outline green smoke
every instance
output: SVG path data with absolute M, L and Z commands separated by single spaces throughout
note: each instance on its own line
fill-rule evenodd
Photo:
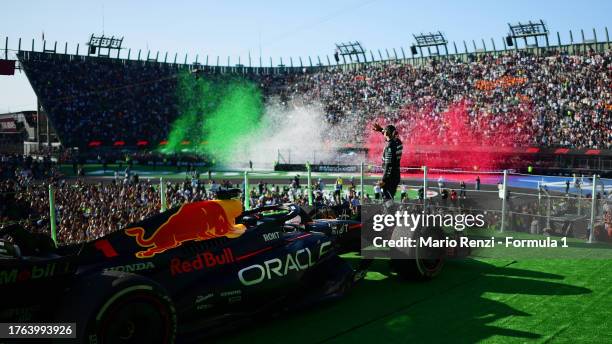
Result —
M 263 98 L 259 87 L 252 82 L 235 76 L 208 76 L 196 78 L 188 73 L 181 73 L 178 78 L 177 93 L 178 117 L 171 126 L 167 144 L 159 149 L 168 155 L 186 150 L 209 156 L 221 163 L 231 162 L 231 154 L 242 141 L 242 137 L 258 128 L 263 111 Z

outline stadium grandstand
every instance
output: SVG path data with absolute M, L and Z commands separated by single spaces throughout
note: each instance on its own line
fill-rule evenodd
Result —
M 538 55 L 527 51 L 510 51 L 471 57 L 473 62 L 464 62 L 459 57 L 432 58 L 417 66 L 401 60 L 342 67 L 310 68 L 269 75 L 265 72 L 281 72 L 273 69 L 241 71 L 235 68 L 221 69 L 210 67 L 204 69 L 209 73 L 238 73 L 257 82 L 267 95 L 282 94 L 289 96 L 297 95 L 324 103 L 330 122 L 345 117 L 368 117 L 374 114 L 392 118 L 405 106 L 421 107 L 436 98 L 435 108 L 444 109 L 455 99 L 469 99 L 470 107 L 482 106 L 491 110 L 503 122 L 511 122 L 516 118 L 502 114 L 511 113 L 520 105 L 519 99 L 528 98 L 536 114 L 536 120 L 523 130 L 528 137 L 519 144 L 541 146 L 605 149 L 612 148 L 611 118 L 609 114 L 612 100 L 609 90 L 611 53 L 607 50 L 600 52 L 588 50 L 571 54 L 551 50 Z M 65 147 L 85 147 L 99 141 L 100 145 L 112 145 L 122 141 L 131 146 L 143 141 L 153 145 L 167 138 L 170 125 L 177 116 L 176 77 L 180 70 L 189 66 L 161 63 L 31 52 L 21 52 L 19 56 L 21 64 L 43 105 L 47 109 Z M 577 85 L 568 84 L 567 80 L 577 80 Z M 57 82 L 62 75 L 66 81 Z M 429 115 L 435 117 L 438 112 L 434 111 Z M 490 128 L 473 128 L 478 131 Z M 489 135 L 496 135 L 492 129 Z
M 280 97 L 287 108 L 298 102 L 323 104 L 327 121 L 333 125 L 354 124 L 341 131 L 340 144 L 364 147 L 364 124 L 376 118 L 397 122 L 402 132 L 415 147 L 425 147 L 432 141 L 450 152 L 461 149 L 463 132 L 449 131 L 441 114 L 459 103 L 467 112 L 468 128 L 482 146 L 495 150 L 502 146 L 512 156 L 539 154 L 549 161 L 564 161 L 574 166 L 611 169 L 612 135 L 611 53 L 609 41 L 563 44 L 539 46 L 527 45 L 519 48 L 519 41 L 514 38 L 514 47 L 506 47 L 507 37 L 501 50 L 478 48 L 460 53 L 454 43 L 455 53 L 443 55 L 429 51 L 430 56 L 407 57 L 401 48 L 402 54 L 378 59 L 364 52 L 358 63 L 351 58 L 324 65 L 305 64 L 273 66 L 224 66 L 194 63 L 188 64 L 163 61 L 147 56 L 146 60 L 127 58 L 104 56 L 69 54 L 46 50 L 42 52 L 19 50 L 16 54 L 21 69 L 25 72 L 63 147 L 78 147 L 81 152 L 104 149 L 155 149 L 167 143 L 172 125 L 181 111 L 177 91 L 182 75 L 195 71 L 218 84 L 237 77 L 255 83 L 265 98 Z M 411 135 L 425 125 L 438 137 Z M 508 142 L 496 140 L 500 135 L 512 137 Z M 191 140 L 183 140 L 182 145 L 188 145 Z

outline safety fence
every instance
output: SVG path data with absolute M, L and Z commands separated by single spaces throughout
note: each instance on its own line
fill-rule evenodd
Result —
M 395 199 L 406 205 L 431 212 L 478 212 L 484 214 L 488 224 L 501 232 L 510 231 L 549 236 L 563 236 L 586 240 L 590 242 L 606 240 L 607 232 L 612 230 L 612 179 L 600 178 L 596 175 L 567 177 L 523 174 L 509 170 L 497 171 L 469 171 L 453 169 L 423 168 L 401 168 L 401 180 Z M 354 190 L 361 204 L 382 200 L 382 189 L 376 185 L 383 173 L 381 166 L 362 164 L 359 173 L 351 174 L 341 173 L 322 175 L 328 179 L 336 175 L 340 178 L 349 176 L 358 180 L 355 184 Z M 296 191 L 300 196 L 306 191 L 311 205 L 313 193 L 327 191 L 319 189 L 318 182 L 314 182 L 309 170 L 307 186 L 304 191 Z M 252 179 L 269 177 L 273 174 L 245 171 L 243 187 L 248 186 L 243 190 L 249 190 L 248 185 Z M 300 172 L 294 172 L 284 175 L 288 179 L 299 176 Z M 331 200 L 335 184 L 326 187 Z M 349 192 L 347 187 L 344 191 L 346 197 Z
M 596 175 L 564 177 L 514 173 L 514 171 L 472 171 L 431 168 L 425 166 L 421 168 L 401 168 L 401 179 L 395 199 L 409 206 L 430 212 L 478 212 L 484 214 L 488 224 L 499 231 L 512 231 L 551 236 L 565 236 L 589 241 L 605 241 L 612 231 L 612 179 L 600 178 Z M 272 188 L 288 197 L 288 201 L 312 205 L 322 200 L 333 203 L 348 198 L 360 204 L 380 202 L 384 188 L 377 185 L 382 176 L 382 167 L 362 163 L 357 173 L 313 173 L 308 163 L 306 172 L 280 172 L 247 170 L 234 173 L 233 182 L 230 186 L 242 188 L 245 209 L 256 207 L 261 195 L 260 183 L 266 182 L 266 191 Z M 4 205 L 11 204 L 13 198 L 5 195 L 30 192 L 31 198 L 22 198 L 23 204 L 37 207 L 37 212 L 17 221 L 4 221 L 1 225 L 41 222 L 51 231 L 54 240 L 59 241 L 58 234 L 58 224 L 66 225 L 68 204 L 73 198 L 83 203 L 71 206 L 86 218 L 91 214 L 100 214 L 100 210 L 96 208 L 97 201 L 105 202 L 102 195 L 105 186 L 64 184 L 38 185 L 35 192 L 26 188 L 19 191 L 1 193 Z M 130 212 L 141 208 L 143 216 L 154 211 L 164 211 L 183 202 L 209 198 L 223 185 L 211 183 L 204 185 L 196 175 L 190 177 L 186 176 L 186 181 L 177 181 L 166 178 L 143 180 L 131 189 L 119 186 L 126 181 L 113 180 L 117 187 L 106 189 L 120 199 L 125 209 L 117 209 L 113 204 L 111 216 L 124 210 Z M 134 190 L 140 190 L 137 197 L 128 193 Z M 92 202 L 85 201 L 94 198 Z

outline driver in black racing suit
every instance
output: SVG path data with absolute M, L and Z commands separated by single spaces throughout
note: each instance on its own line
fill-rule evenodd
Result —
M 383 129 L 379 124 L 375 123 L 372 130 L 382 132 L 385 137 L 387 144 L 383 152 L 382 163 L 383 161 L 383 176 L 379 184 L 382 188 L 383 192 L 383 199 L 388 200 L 393 200 L 400 182 L 400 163 L 403 150 L 403 146 L 402 143 L 398 137 L 396 128 L 392 125 L 388 125 Z
M 392 125 L 388 125 L 383 129 L 377 122 L 373 126 L 373 130 L 384 134 L 387 144 L 383 152 L 382 162 L 383 174 L 382 179 L 379 183 L 383 192 L 383 200 L 388 201 L 392 204 L 400 181 L 400 163 L 403 150 L 403 146 L 401 141 L 398 137 L 396 128 Z M 362 258 L 355 274 L 355 280 L 359 280 L 364 278 L 373 261 L 371 258 Z

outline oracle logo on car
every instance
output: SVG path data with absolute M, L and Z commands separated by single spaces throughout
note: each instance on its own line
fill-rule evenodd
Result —
M 276 277 L 283 277 L 292 271 L 303 271 L 315 265 L 316 261 L 325 255 L 330 248 L 331 242 L 328 241 L 321 244 L 319 248 L 318 256 L 314 257 L 311 251 L 308 247 L 298 250 L 293 253 L 288 253 L 284 259 L 276 258 L 270 259 L 265 261 L 261 264 L 257 264 L 251 265 L 242 269 L 238 272 L 238 277 L 241 283 L 246 286 L 258 284 L 266 279 L 269 280 Z
M 173 258 L 170 265 L 171 275 L 174 276 L 179 274 L 191 272 L 195 270 L 201 270 L 204 268 L 212 268 L 221 265 L 232 264 L 235 260 L 232 250 L 228 248 L 224 248 L 222 253 L 218 254 L 215 254 L 211 252 L 204 252 L 197 255 L 195 259 L 189 260 L 182 260 L 178 258 Z

